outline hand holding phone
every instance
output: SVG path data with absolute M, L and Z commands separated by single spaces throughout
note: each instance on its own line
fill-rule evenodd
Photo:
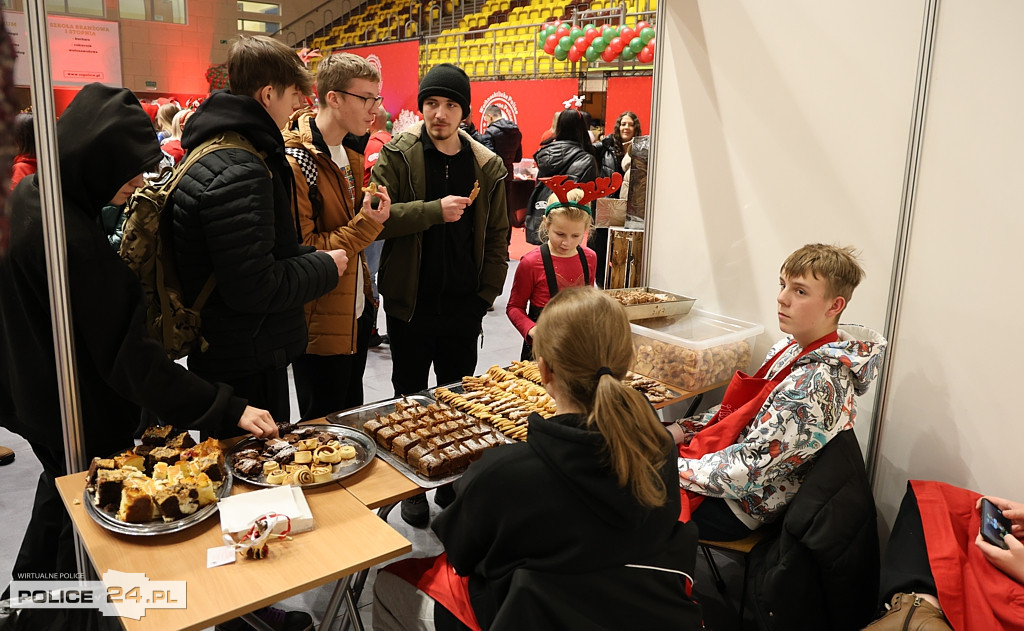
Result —
M 993 503 L 986 498 L 981 498 L 981 524 L 980 531 L 982 536 L 987 542 L 1004 550 L 1009 549 L 1004 539 L 1005 535 L 1010 533 L 1011 529 L 1011 523 Z

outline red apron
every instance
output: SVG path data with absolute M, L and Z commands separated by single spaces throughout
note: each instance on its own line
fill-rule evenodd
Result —
M 838 340 L 838 333 L 834 331 L 809 345 L 770 381 L 764 378 L 778 359 L 795 341 L 786 346 L 761 366 L 754 376 L 749 376 L 741 371 L 736 371 L 723 397 L 722 405 L 706 426 L 696 433 L 688 445 L 678 445 L 679 456 L 688 459 L 698 459 L 708 454 L 720 451 L 735 443 L 740 433 L 754 417 L 775 388 L 788 376 L 797 360 L 824 345 Z M 687 522 L 704 499 L 703 495 L 681 488 L 681 508 L 679 521 Z
M 459 576 L 448 561 L 445 552 L 436 557 L 424 558 L 411 558 L 393 563 L 383 568 L 415 586 L 442 605 L 464 624 L 474 631 L 481 631 L 471 604 L 468 591 L 468 577 Z
M 921 516 L 929 563 L 936 585 L 941 608 L 952 627 L 958 631 L 1024 630 L 1024 587 L 1004 574 L 987 560 L 975 543 L 980 526 L 980 515 L 976 505 L 980 494 L 939 482 L 911 480 Z

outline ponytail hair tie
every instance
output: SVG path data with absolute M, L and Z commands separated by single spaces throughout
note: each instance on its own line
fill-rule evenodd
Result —
M 598 380 L 604 375 L 613 375 L 611 369 L 605 366 L 601 366 L 597 371 L 596 376 Z

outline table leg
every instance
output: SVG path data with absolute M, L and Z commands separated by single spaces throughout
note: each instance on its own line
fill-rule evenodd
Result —
M 266 622 L 259 618 L 253 613 L 246 613 L 239 617 L 257 631 L 275 631 L 275 629 Z
M 352 578 L 352 574 L 337 581 L 323 616 L 321 624 L 321 631 L 329 631 L 332 627 L 338 614 L 343 596 L 348 592 Z

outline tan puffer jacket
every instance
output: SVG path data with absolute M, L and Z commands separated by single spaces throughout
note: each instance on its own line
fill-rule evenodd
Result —
M 314 145 L 310 122 L 313 116 L 310 112 L 298 115 L 283 133 L 286 147 L 306 149 L 317 169 L 316 184 L 321 200 L 316 214 L 309 196 L 309 188 L 299 160 L 291 155 L 287 156 L 294 173 L 295 189 L 292 213 L 297 216 L 303 243 L 321 250 L 344 249 L 349 257 L 348 267 L 334 290 L 305 305 L 308 333 L 307 354 L 325 355 L 352 354 L 356 352 L 357 313 L 355 313 L 357 269 L 363 268 L 363 293 L 367 302 L 373 301 L 369 274 L 363 250 L 376 239 L 384 226 L 361 212 L 356 213 L 356 199 L 363 200 L 361 188 L 353 189 L 329 154 L 321 151 Z M 345 148 L 358 186 L 363 170 L 363 155 Z

